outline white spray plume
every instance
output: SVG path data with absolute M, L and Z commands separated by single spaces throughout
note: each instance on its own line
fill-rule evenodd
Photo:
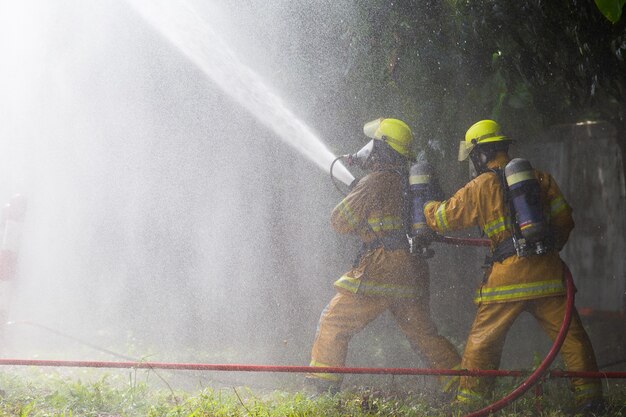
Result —
M 287 107 L 284 102 L 264 81 L 260 76 L 239 59 L 236 54 L 216 31 L 204 21 L 186 1 L 159 0 L 129 0 L 132 5 L 146 20 L 195 64 L 225 92 L 249 111 L 261 122 L 276 133 L 281 140 L 293 147 L 327 172 L 335 157 L 327 148 L 312 130 Z M 341 164 L 336 165 L 334 176 L 345 184 L 351 184 L 354 179 L 353 175 Z

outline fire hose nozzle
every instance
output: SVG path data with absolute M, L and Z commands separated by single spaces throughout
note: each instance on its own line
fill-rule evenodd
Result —
M 347 165 L 350 166 L 354 165 L 354 162 L 355 158 L 353 154 L 346 154 L 339 157 L 344 160 L 345 160 Z

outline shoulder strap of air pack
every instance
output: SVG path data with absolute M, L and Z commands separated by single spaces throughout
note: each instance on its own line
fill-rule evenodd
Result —
M 512 236 L 499 243 L 493 250 L 491 256 L 487 257 L 486 262 L 490 264 L 494 262 L 501 262 L 505 259 L 518 253 L 515 246 L 514 240 L 522 237 L 521 232 L 517 223 L 514 209 L 509 187 L 506 181 L 505 173 L 503 168 L 495 168 L 488 170 L 495 174 L 499 181 L 502 189 L 505 209 L 510 217 L 511 230 Z

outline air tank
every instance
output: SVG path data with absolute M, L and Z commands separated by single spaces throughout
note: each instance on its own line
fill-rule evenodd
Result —
M 418 238 L 432 236 L 432 231 L 427 225 L 423 209 L 424 204 L 431 199 L 433 194 L 432 189 L 432 178 L 433 170 L 429 163 L 425 161 L 418 161 L 411 166 L 409 172 L 409 184 L 411 203 L 411 229 L 414 237 Z
M 505 167 L 505 175 L 513 210 L 515 210 L 514 217 L 523 238 L 530 244 L 540 242 L 546 237 L 546 226 L 542 206 L 540 186 L 533 169 L 529 161 L 521 158 L 515 158 L 508 163 Z

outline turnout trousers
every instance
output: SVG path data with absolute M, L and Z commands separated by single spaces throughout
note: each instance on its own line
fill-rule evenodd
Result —
M 372 321 L 385 311 L 389 310 L 402 331 L 406 336 L 414 349 L 426 359 L 430 367 L 448 369 L 458 368 L 460 361 L 456 348 L 445 338 L 439 334 L 431 316 L 428 297 L 418 298 L 400 298 L 367 296 L 338 292 L 322 312 L 312 350 L 311 366 L 344 366 L 350 339 Z M 318 378 L 340 385 L 344 374 L 316 373 L 307 377 Z M 444 390 L 449 390 L 457 379 L 448 377 L 441 380 Z
M 499 368 L 502 351 L 507 333 L 516 318 L 525 311 L 533 315 L 547 335 L 554 341 L 560 328 L 565 314 L 566 298 L 562 296 L 555 296 L 529 300 L 487 304 L 480 304 L 468 337 L 460 368 L 470 370 L 479 369 L 486 370 Z M 592 345 L 576 310 L 574 310 L 570 326 L 560 352 L 568 371 L 597 371 L 598 369 Z M 491 395 L 495 378 L 461 377 L 457 400 L 462 402 L 469 401 L 479 401 Z M 594 379 L 573 378 L 572 387 L 576 404 L 582 405 L 602 397 L 601 381 Z

